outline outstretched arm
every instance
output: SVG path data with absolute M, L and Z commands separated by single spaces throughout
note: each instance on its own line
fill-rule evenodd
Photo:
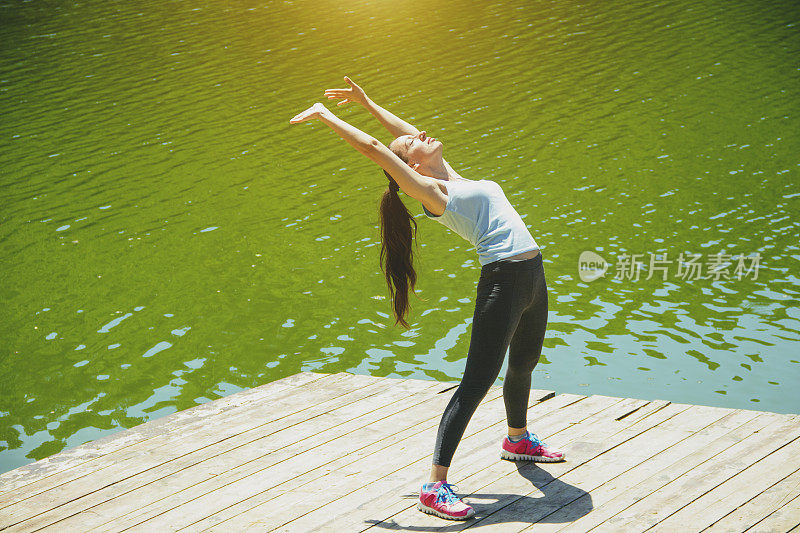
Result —
M 374 102 L 367 96 L 363 89 L 352 81 L 349 77 L 345 76 L 344 80 L 351 87 L 346 89 L 327 89 L 324 94 L 330 99 L 335 98 L 343 99 L 336 105 L 342 105 L 349 102 L 355 102 L 360 104 L 379 120 L 383 125 L 395 138 L 407 134 L 416 135 L 420 131 L 412 125 L 406 122 Z
M 366 94 L 364 90 L 349 78 L 345 75 L 344 80 L 350 87 L 346 89 L 327 89 L 324 94 L 330 99 L 335 98 L 342 99 L 336 104 L 338 106 L 351 102 L 359 103 L 377 119 L 381 122 L 386 129 L 396 138 L 403 135 L 416 135 L 420 133 L 418 129 L 372 101 Z M 452 174 L 457 174 L 452 168 L 447 161 L 443 159 L 444 164 Z
M 433 206 L 440 195 L 438 188 L 434 183 L 432 178 L 421 175 L 404 162 L 379 141 L 355 127 L 340 119 L 320 103 L 316 103 L 311 107 L 295 116 L 289 121 L 293 124 L 316 119 L 326 124 L 358 151 L 369 158 L 380 166 L 392 176 L 402 191 L 413 198 Z
M 404 135 L 416 135 L 420 132 L 416 127 L 406 122 L 377 104 L 367 97 L 364 107 L 383 124 L 386 128 L 395 138 Z

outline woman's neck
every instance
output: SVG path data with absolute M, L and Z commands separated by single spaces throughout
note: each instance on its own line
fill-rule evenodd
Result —
M 437 167 L 427 167 L 421 173 L 428 176 L 445 181 L 466 180 L 457 173 L 453 169 L 449 169 L 441 162 Z
M 444 180 L 453 179 L 451 175 L 448 172 L 446 168 L 442 167 L 441 169 L 436 169 L 426 168 L 424 172 L 420 172 L 431 177 Z
M 439 173 L 435 173 L 427 174 L 433 177 L 445 181 L 465 180 L 459 174 L 454 171 L 456 170 L 448 171 L 446 168 L 443 172 Z

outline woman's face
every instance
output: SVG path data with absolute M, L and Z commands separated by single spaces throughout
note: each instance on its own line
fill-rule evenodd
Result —
M 404 150 L 409 163 L 418 163 L 425 165 L 442 158 L 443 144 L 439 141 L 432 137 L 428 137 L 426 131 L 422 130 L 416 135 L 405 135 L 397 138 L 396 141 Z

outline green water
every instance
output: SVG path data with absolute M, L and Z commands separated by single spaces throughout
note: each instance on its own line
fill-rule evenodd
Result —
M 418 299 L 412 298 L 411 331 L 394 328 L 380 264 L 378 201 L 387 182 L 381 171 L 320 123 L 289 125 L 288 121 L 349 75 L 380 104 L 444 142 L 445 158 L 465 177 L 499 182 L 542 248 L 550 295 L 549 329 L 533 386 L 564 392 L 643 398 L 781 412 L 800 412 L 800 323 L 798 266 L 800 18 L 795 2 L 549 3 L 369 2 L 22 2 L 0 1 L 0 199 L 0 297 L 0 472 L 140 423 L 301 371 L 348 372 L 457 381 L 464 367 L 480 264 L 472 246 L 422 214 L 421 204 L 404 197 L 419 222 Z M 671 269 L 668 278 L 615 279 L 613 265 L 604 278 L 585 283 L 579 279 L 578 256 L 589 249 L 616 265 L 621 254 L 728 254 L 761 255 L 757 279 L 679 279 Z M 362 109 L 325 102 L 345 119 L 388 144 L 392 137 Z

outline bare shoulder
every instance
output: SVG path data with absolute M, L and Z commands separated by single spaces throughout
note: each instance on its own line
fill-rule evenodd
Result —
M 435 216 L 440 216 L 444 214 L 448 201 L 448 190 L 442 180 L 430 177 L 426 177 L 431 181 L 432 187 L 428 197 L 421 201 L 424 207 Z M 443 162 L 450 175 L 463 179 L 452 167 L 444 158 Z
M 427 178 L 430 182 L 430 193 L 425 198 L 421 199 L 421 202 L 426 209 L 436 216 L 440 216 L 444 214 L 448 199 L 448 194 L 446 186 L 439 179 L 428 177 Z

